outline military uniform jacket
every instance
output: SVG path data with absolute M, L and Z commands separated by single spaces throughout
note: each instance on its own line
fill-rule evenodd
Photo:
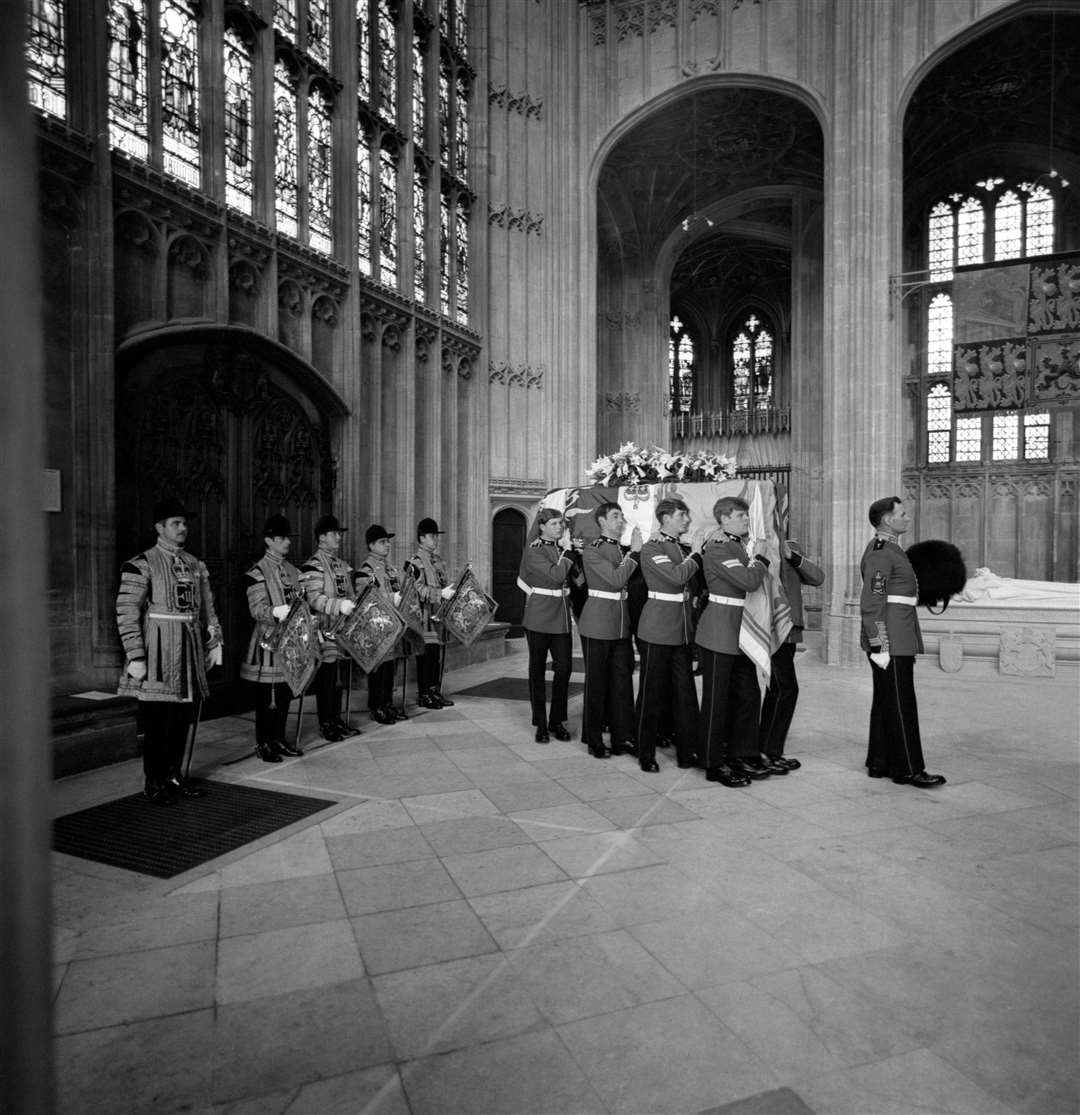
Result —
M 424 636 L 425 644 L 442 644 L 445 640 L 441 622 L 435 619 L 435 615 L 441 603 L 442 597 L 442 589 L 448 585 L 448 578 L 445 565 L 440 554 L 418 548 L 412 559 L 405 564 L 406 571 L 413 576 L 417 583 L 417 590 L 423 614 L 425 627 Z
M 631 631 L 626 586 L 637 567 L 637 559 L 630 553 L 625 554 L 617 540 L 602 537 L 587 544 L 582 553 L 583 567 L 589 594 L 578 622 L 579 633 L 584 637 L 611 640 L 630 637 Z
M 804 626 L 804 612 L 802 594 L 802 585 L 818 586 L 824 582 L 824 572 L 815 564 L 803 556 L 793 553 L 791 558 L 782 559 L 780 572 L 781 584 L 791 612 L 792 628 L 786 641 L 790 643 L 801 643 Z
M 369 553 L 356 570 L 354 581 L 358 597 L 368 584 L 374 584 L 392 601 L 393 594 L 400 592 L 401 586 L 401 575 L 397 569 L 380 556 Z M 387 661 L 406 656 L 408 652 L 406 648 L 406 635 L 404 634 L 395 644 L 388 656 Z
M 908 556 L 893 538 L 878 535 L 869 544 L 861 560 L 862 587 L 860 599 L 861 629 L 860 643 L 864 651 L 884 651 L 896 656 L 912 656 L 923 652 L 924 648 L 915 603 L 919 591 L 916 576 Z
M 644 542 L 640 557 L 641 569 L 649 594 L 638 622 L 637 635 L 642 641 L 664 645 L 682 645 L 692 643 L 694 636 L 694 616 L 693 611 L 694 583 L 703 565 L 699 555 L 687 555 L 675 537 L 661 533 L 658 538 Z
M 537 538 L 523 552 L 519 573 L 519 583 L 527 594 L 522 624 L 525 629 L 537 632 L 555 634 L 570 633 L 569 581 L 575 569 L 575 563 L 569 554 L 563 552 L 557 543 Z
M 300 582 L 311 611 L 315 614 L 322 639 L 320 657 L 323 662 L 337 661 L 344 655 L 334 637 L 334 629 L 342 616 L 341 603 L 347 599 L 355 601 L 356 595 L 353 583 L 353 571 L 351 566 L 343 560 L 321 548 L 301 566 Z
M 702 552 L 703 572 L 709 597 L 698 621 L 695 641 L 700 647 L 719 653 L 740 654 L 739 639 L 743 613 L 742 603 L 747 593 L 759 587 L 765 579 L 768 563 L 764 558 L 749 558 L 745 545 L 739 537 L 724 533 L 721 538 L 708 542 Z M 712 599 L 723 596 L 723 601 Z
M 289 562 L 267 551 L 264 557 L 247 571 L 244 578 L 249 611 L 255 625 L 240 672 L 241 679 L 267 684 L 277 684 L 285 682 L 285 677 L 272 652 L 263 644 L 273 634 L 278 622 L 273 615 L 273 607 L 291 605 L 301 594 L 299 571 Z
M 150 701 L 185 702 L 193 700 L 196 691 L 205 698 L 209 691 L 206 678 L 206 652 L 221 644 L 221 631 L 214 608 L 206 564 L 185 551 L 160 540 L 155 546 L 123 563 L 116 605 L 117 625 L 127 661 L 145 659 L 148 676 L 139 683 L 125 672 L 117 689 L 120 694 Z

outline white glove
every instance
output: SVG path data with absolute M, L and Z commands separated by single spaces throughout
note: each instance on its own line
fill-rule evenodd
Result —
M 888 667 L 890 660 L 890 654 L 886 651 L 870 653 L 869 657 L 872 663 L 880 669 L 884 669 Z
M 273 606 L 272 611 L 273 616 L 276 621 L 281 621 L 286 618 L 290 610 L 290 605 L 286 604 Z
M 441 591 L 442 599 L 447 600 L 451 599 L 455 594 L 455 589 L 451 586 L 446 586 Z
M 208 668 L 212 668 L 216 666 L 221 666 L 223 659 L 223 648 L 220 643 L 208 651 L 207 658 L 207 662 Z
M 395 607 L 399 606 L 401 602 L 402 596 L 401 592 L 393 592 L 393 603 Z
M 145 660 L 132 660 L 127 663 L 127 672 L 135 681 L 143 681 L 147 676 L 147 666 Z
M 345 598 L 340 601 L 339 610 L 342 615 L 349 616 L 355 609 L 355 602 L 347 598 Z

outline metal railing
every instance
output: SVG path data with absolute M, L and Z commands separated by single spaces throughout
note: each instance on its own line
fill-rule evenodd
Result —
M 694 437 L 723 436 L 789 432 L 791 427 L 790 409 L 770 408 L 754 410 L 732 410 L 702 414 L 673 414 L 669 419 L 671 439 Z

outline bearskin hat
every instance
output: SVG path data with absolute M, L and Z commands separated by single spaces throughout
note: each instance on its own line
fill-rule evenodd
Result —
M 915 572 L 918 582 L 918 603 L 931 609 L 939 605 L 943 613 L 951 597 L 962 590 L 967 580 L 967 573 L 963 557 L 959 549 L 951 543 L 943 540 L 931 539 L 913 544 L 906 552 Z

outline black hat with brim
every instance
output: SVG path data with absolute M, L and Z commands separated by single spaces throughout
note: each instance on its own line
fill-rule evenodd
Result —
M 431 518 L 424 518 L 419 523 L 417 527 L 417 538 L 421 537 L 427 534 L 433 534 L 437 535 L 446 533 L 439 529 L 436 521 Z
M 396 536 L 393 532 L 389 532 L 382 526 L 378 524 L 373 524 L 366 529 L 365 536 L 365 543 L 369 547 L 374 543 L 382 539 L 391 539 Z
M 196 517 L 194 512 L 185 508 L 184 502 L 172 497 L 167 497 L 155 503 L 153 511 L 153 523 L 164 522 L 169 519 L 178 517 L 187 519 Z
M 344 532 L 347 528 L 342 526 L 336 516 L 330 515 L 325 515 L 319 519 L 315 526 L 314 531 L 316 539 L 325 534 L 331 532 Z
M 282 515 L 278 514 L 269 516 L 265 521 L 262 534 L 263 537 L 291 537 L 293 534 L 289 520 Z

